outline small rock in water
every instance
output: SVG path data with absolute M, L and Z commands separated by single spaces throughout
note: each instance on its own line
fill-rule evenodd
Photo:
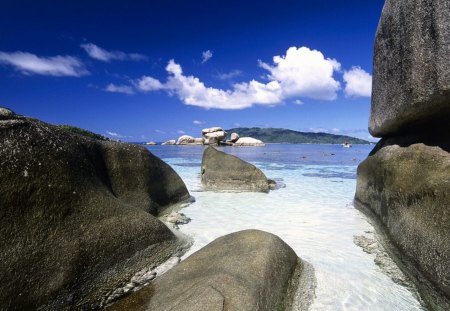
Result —
M 177 225 L 180 224 L 188 224 L 191 219 L 183 214 L 184 213 L 175 212 L 173 212 L 167 216 L 167 222 Z

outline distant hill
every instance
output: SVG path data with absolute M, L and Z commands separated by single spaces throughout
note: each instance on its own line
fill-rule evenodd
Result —
M 301 132 L 287 129 L 277 128 L 259 128 L 256 127 L 252 128 L 235 128 L 227 130 L 228 136 L 233 132 L 237 133 L 242 137 L 252 137 L 261 140 L 266 143 L 295 143 L 330 144 L 342 144 L 346 142 L 353 144 L 369 144 L 370 142 L 365 140 L 348 136 L 323 133 Z

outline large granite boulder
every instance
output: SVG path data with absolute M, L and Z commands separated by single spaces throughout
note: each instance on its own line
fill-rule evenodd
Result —
M 241 137 L 235 142 L 234 142 L 233 146 L 246 146 L 261 147 L 265 146 L 264 142 L 263 142 L 260 140 L 254 138 L 248 137 Z
M 162 145 L 176 145 L 176 140 L 169 140 L 164 142 L 163 141 Z
M 212 145 L 217 144 L 225 139 L 227 134 L 222 128 L 218 127 L 213 127 L 211 128 L 206 128 L 202 130 L 202 134 L 205 139 L 205 144 L 210 145 Z
M 155 217 L 161 209 L 168 205 L 189 199 L 189 194 L 182 180 L 170 167 L 143 147 L 139 146 L 89 138 L 37 120 L 20 116 L 3 114 L 0 124 L 0 269 L 0 309 L 16 310 L 35 309 L 59 310 L 72 309 L 92 309 L 99 306 L 102 299 L 142 268 L 163 262 L 183 246 L 170 230 Z
M 425 300 L 437 310 L 450 310 L 450 233 L 450 152 L 448 141 L 445 147 L 440 147 L 433 143 L 418 143 L 419 140 L 408 137 L 400 137 L 382 140 L 368 158 L 359 165 L 358 172 L 357 189 L 355 199 L 356 206 L 378 221 L 391 240 L 400 251 L 402 261 L 408 265 L 421 282 L 430 282 L 440 290 L 447 298 L 436 299 L 429 296 L 429 292 L 423 292 Z
M 450 0 L 412 0 L 406 1 L 386 0 L 377 32 L 374 54 L 373 88 L 371 114 L 369 127 L 372 135 L 379 137 L 391 136 L 401 131 L 409 131 L 418 127 L 424 129 L 439 122 L 448 130 L 448 121 L 450 114 Z
M 195 142 L 195 138 L 191 136 L 187 135 L 183 135 L 179 137 L 176 143 L 178 145 L 183 145 L 194 144 Z
M 235 142 L 240 138 L 239 134 L 235 133 L 231 133 L 230 140 L 230 141 L 234 143 Z
M 192 255 L 158 279 L 154 283 L 111 306 L 107 311 L 139 310 L 160 311 L 164 310 L 179 311 L 196 311 L 255 310 L 259 311 L 290 310 L 293 298 L 297 296 L 299 279 L 303 278 L 307 282 L 301 282 L 302 286 L 300 290 L 307 293 L 303 297 L 312 297 L 314 277 L 312 268 L 305 262 L 298 258 L 294 251 L 278 237 L 272 234 L 255 230 L 246 230 L 221 237 Z M 304 301 L 303 307 L 297 310 L 306 310 L 309 303 Z
M 217 150 L 213 147 L 209 146 L 205 150 L 203 154 L 201 169 L 201 180 L 204 190 L 217 190 L 244 191 L 267 192 L 269 191 L 269 181 L 262 171 L 255 166 L 232 155 Z

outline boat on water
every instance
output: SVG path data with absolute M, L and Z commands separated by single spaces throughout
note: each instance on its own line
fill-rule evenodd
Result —
M 349 142 L 345 142 L 341 145 L 345 148 L 352 148 L 352 144 L 348 143 Z

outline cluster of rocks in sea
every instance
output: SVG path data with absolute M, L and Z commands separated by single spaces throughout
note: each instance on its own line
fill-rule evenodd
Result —
M 386 234 L 397 259 L 406 272 L 415 280 L 420 293 L 427 306 L 434 310 L 450 310 L 450 141 L 449 136 L 450 120 L 450 2 L 446 0 L 420 0 L 408 1 L 386 0 L 376 36 L 374 59 L 372 104 L 369 126 L 371 135 L 382 138 L 365 161 L 359 165 L 355 201 L 356 207 L 368 214 L 376 223 L 380 231 Z
M 298 293 L 309 293 L 301 304 L 307 307 L 312 299 L 314 290 L 314 275 L 312 267 L 299 258 L 291 248 L 275 235 L 257 230 L 241 231 L 219 238 L 180 263 L 180 258 L 191 245 L 191 240 L 165 225 L 161 219 L 175 226 L 190 221 L 187 217 L 173 208 L 193 201 L 183 181 L 173 169 L 142 146 L 98 139 L 16 114 L 9 109 L 0 108 L 0 268 L 1 273 L 0 294 L 0 309 L 11 310 L 88 310 L 108 307 L 112 310 L 199 310 L 234 310 L 264 310 L 289 309 Z M 168 210 L 173 211 L 164 218 L 160 216 Z M 309 281 L 298 283 L 301 278 Z
M 213 145 L 217 146 L 221 145 L 230 146 L 265 146 L 264 142 L 260 140 L 254 138 L 248 137 L 240 137 L 238 133 L 231 133 L 230 139 L 226 140 L 227 132 L 220 127 L 213 127 L 209 128 L 202 129 L 202 137 L 195 138 L 189 135 L 183 135 L 178 138 L 178 140 L 170 140 L 166 141 L 161 145 Z

